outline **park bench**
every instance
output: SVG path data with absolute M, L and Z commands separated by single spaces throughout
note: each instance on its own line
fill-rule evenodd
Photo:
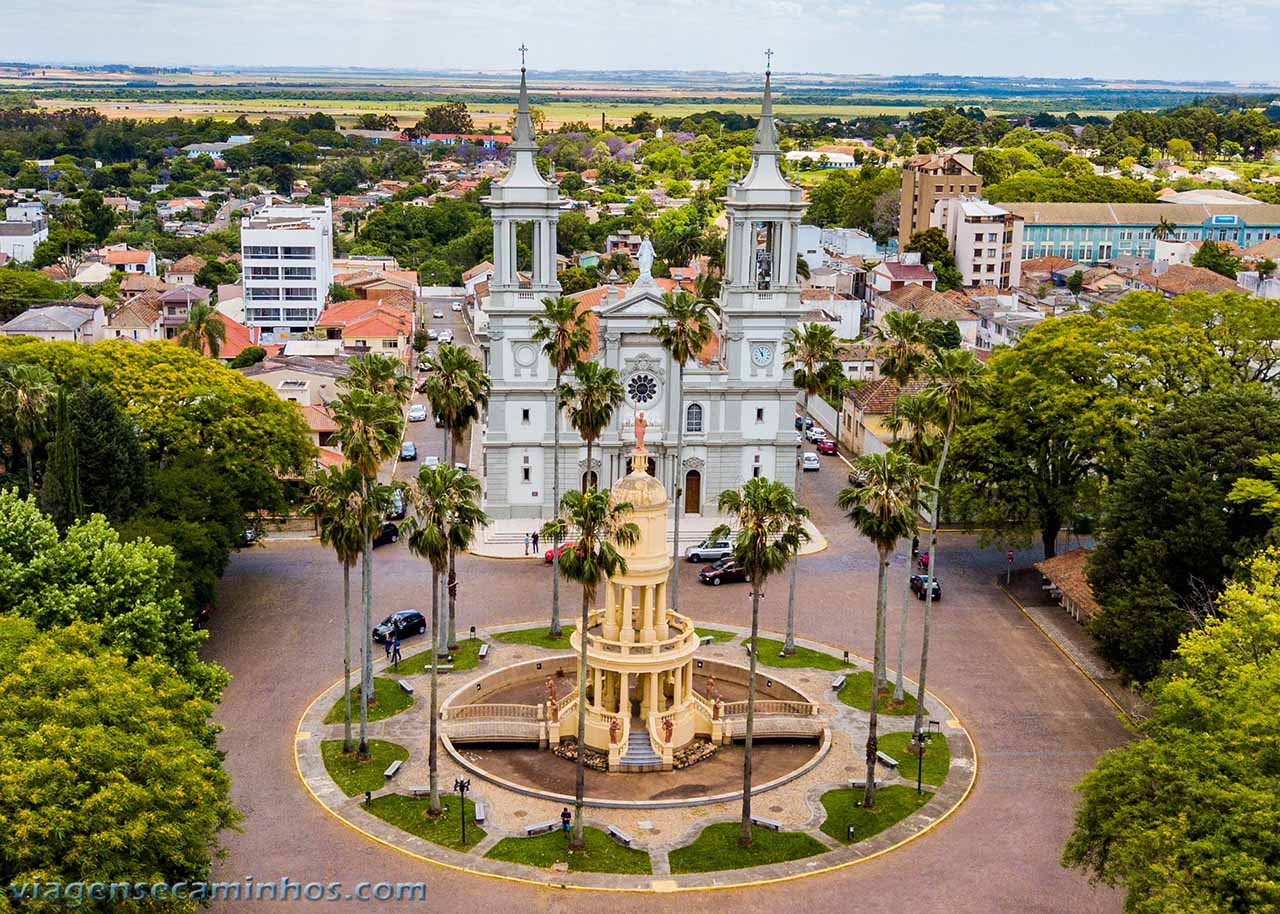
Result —
M 744 644 L 744 648 L 747 655 L 750 656 L 752 653 L 752 647 L 749 641 Z
M 550 821 L 529 825 L 524 828 L 526 836 L 533 836 L 553 832 L 561 827 L 560 820 L 552 820 Z
M 414 688 L 412 684 L 406 680 L 398 680 L 398 684 L 402 691 L 408 694 L 414 694 Z
M 438 672 L 443 673 L 452 671 L 453 667 L 453 664 L 437 664 L 436 668 Z
M 389 765 L 384 772 L 384 779 L 389 779 L 395 776 L 401 767 L 403 763 L 401 760 L 396 760 Z
M 849 783 L 851 788 L 858 789 L 865 789 L 867 783 L 865 778 L 861 778 L 857 779 L 851 779 Z M 877 789 L 884 786 L 885 782 L 876 778 L 875 785 Z
M 408 792 L 415 798 L 419 799 L 430 795 L 430 786 L 416 786 L 414 787 L 408 788 Z
M 877 757 L 881 764 L 893 769 L 897 768 L 899 764 L 897 760 L 882 751 L 877 751 Z
M 840 675 L 832 680 L 831 687 L 833 691 L 838 691 L 845 685 L 847 677 L 844 675 Z
M 474 821 L 478 824 L 484 824 L 486 819 L 486 805 L 481 801 L 476 801 L 474 804 Z
M 782 826 L 780 822 L 757 816 L 752 816 L 751 821 L 753 825 L 773 831 L 778 832 L 782 830 Z
M 487 656 L 489 649 L 490 645 L 486 642 L 481 645 L 479 650 L 478 657 L 479 660 L 484 660 Z
M 607 828 L 609 835 L 620 844 L 627 847 L 631 846 L 633 838 L 613 825 L 609 825 Z
M 709 635 L 700 636 L 700 646 L 706 646 L 711 645 L 713 641 L 713 637 Z

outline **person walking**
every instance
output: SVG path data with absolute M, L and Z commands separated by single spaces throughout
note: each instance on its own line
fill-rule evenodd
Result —
M 530 549 L 531 538 L 529 533 L 524 534 L 524 553 L 526 557 L 529 555 Z
M 398 666 L 398 664 L 402 659 L 400 638 L 397 635 L 394 640 L 391 653 L 391 661 L 393 666 Z
M 384 649 L 387 662 L 389 663 L 391 659 L 392 649 L 393 634 L 389 631 L 384 638 Z
M 563 807 L 560 817 L 562 824 L 562 829 L 566 836 L 570 834 L 572 822 L 572 815 L 568 808 L 569 807 Z
M 536 529 L 532 534 L 532 544 L 533 550 L 536 556 L 539 546 L 539 534 Z

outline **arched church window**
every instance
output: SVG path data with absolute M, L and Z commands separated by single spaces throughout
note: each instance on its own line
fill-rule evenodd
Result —
M 686 432 L 695 433 L 699 433 L 703 431 L 703 407 L 699 404 L 695 403 L 689 405 L 686 411 Z

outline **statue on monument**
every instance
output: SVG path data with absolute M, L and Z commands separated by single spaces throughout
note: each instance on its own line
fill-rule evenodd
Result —
M 634 423 L 634 427 L 636 442 L 635 452 L 640 453 L 645 452 L 645 433 L 647 426 L 647 420 L 644 411 L 638 411 L 635 416 Z
M 648 236 L 645 236 L 638 251 L 638 261 L 640 280 L 652 280 L 652 268 L 655 257 L 655 251 Z

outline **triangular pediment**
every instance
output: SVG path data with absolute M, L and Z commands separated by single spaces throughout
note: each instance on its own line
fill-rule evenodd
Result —
M 649 318 L 662 316 L 665 312 L 662 303 L 663 290 L 656 285 L 651 288 L 632 288 L 623 300 L 603 305 L 599 310 L 600 314 L 607 317 L 624 317 Z

